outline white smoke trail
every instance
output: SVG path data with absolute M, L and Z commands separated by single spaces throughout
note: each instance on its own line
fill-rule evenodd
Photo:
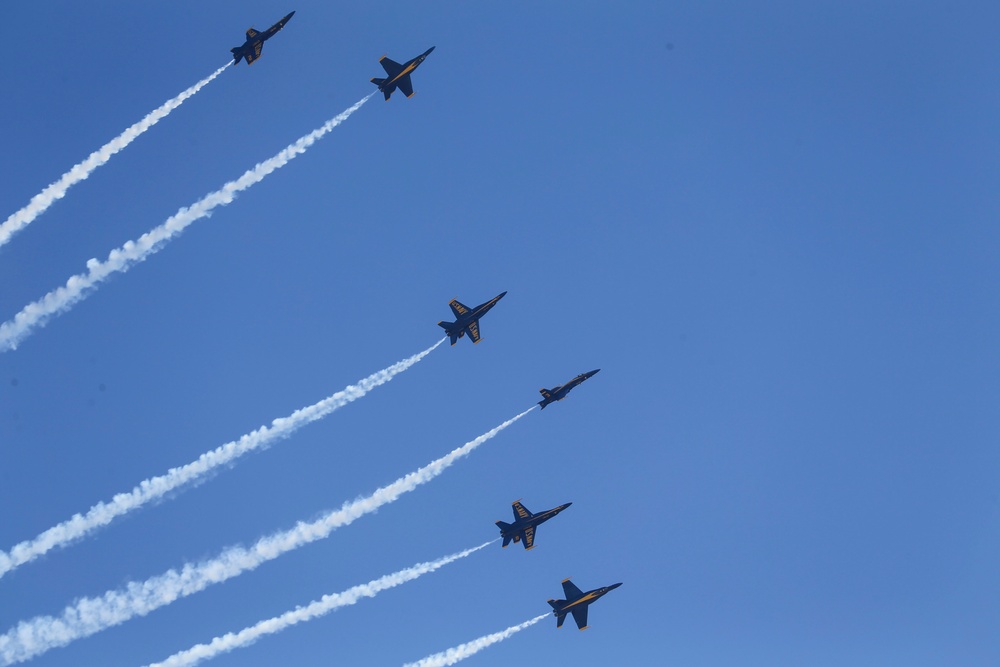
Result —
M 272 172 L 284 166 L 345 120 L 369 99 L 369 95 L 328 121 L 323 126 L 300 138 L 274 156 L 258 164 L 236 180 L 228 182 L 220 189 L 207 195 L 189 207 L 181 209 L 159 226 L 111 251 L 105 261 L 90 259 L 87 263 L 87 272 L 71 276 L 64 285 L 51 291 L 40 299 L 25 306 L 14 318 L 0 325 L 0 352 L 12 350 L 38 326 L 42 326 L 53 316 L 67 310 L 84 298 L 103 281 L 113 274 L 126 271 L 160 249 L 172 238 L 198 219 L 208 216 L 216 207 L 230 204 L 238 193 L 261 181 Z
M 137 615 L 143 616 L 158 608 L 253 569 L 290 551 L 328 536 L 333 531 L 396 500 L 402 495 L 434 479 L 458 459 L 465 456 L 537 407 L 533 406 L 482 435 L 423 467 L 366 496 L 344 503 L 340 509 L 331 511 L 312 522 L 299 522 L 294 528 L 261 538 L 251 547 L 236 546 L 227 548 L 215 558 L 197 563 L 184 565 L 180 571 L 172 570 L 142 582 L 131 582 L 123 589 L 107 592 L 99 598 L 82 598 L 65 608 L 59 617 L 43 616 L 20 622 L 0 637 L 0 666 L 26 661 L 47 651 L 122 623 Z
M 493 644 L 499 642 L 524 629 L 533 625 L 550 616 L 550 613 L 546 613 L 518 625 L 510 627 L 502 631 L 481 637 L 477 639 L 424 658 L 414 663 L 408 663 L 403 667 L 444 667 L 452 665 L 473 655 Z
M 429 562 L 421 563 L 335 594 L 325 595 L 320 599 L 275 617 L 261 621 L 238 632 L 232 632 L 213 638 L 211 642 L 197 645 L 173 655 L 161 662 L 151 664 L 146 667 L 189 667 L 224 653 L 250 645 L 263 636 L 278 633 L 293 625 L 319 617 L 337 609 L 357 603 L 360 599 L 373 597 L 382 591 L 402 584 L 434 571 L 454 561 L 465 557 L 497 541 L 493 541 Z
M 166 474 L 144 480 L 129 492 L 117 494 L 110 501 L 97 503 L 84 514 L 76 514 L 71 518 L 48 529 L 33 539 L 19 543 L 8 552 L 0 552 L 0 577 L 14 569 L 39 557 L 52 549 L 62 546 L 108 524 L 116 518 L 161 498 L 180 487 L 201 479 L 219 466 L 230 464 L 238 458 L 252 451 L 269 446 L 274 442 L 289 437 L 302 426 L 323 418 L 339 408 L 366 395 L 370 390 L 388 382 L 394 377 L 416 364 L 448 339 L 443 338 L 430 348 L 379 371 L 310 406 L 297 410 L 287 417 L 275 419 L 270 426 L 263 426 L 230 442 L 203 454 L 196 460 L 183 466 L 170 469 Z
M 90 176 L 92 172 L 109 161 L 111 157 L 123 149 L 142 134 L 165 117 L 222 73 L 232 63 L 227 63 L 205 78 L 166 102 L 93 153 L 83 161 L 75 165 L 58 179 L 32 198 L 26 206 L 12 214 L 0 225 L 0 246 L 5 245 L 15 233 L 32 222 L 56 201 L 64 196 L 70 187 Z

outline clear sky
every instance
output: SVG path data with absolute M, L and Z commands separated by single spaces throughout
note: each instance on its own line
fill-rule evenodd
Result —
M 398 665 L 545 614 L 566 576 L 585 589 L 625 582 L 593 607 L 584 634 L 547 619 L 470 659 L 469 664 L 860 665 L 995 665 L 1000 658 L 1000 450 L 1000 263 L 1000 59 L 996 2 L 665 3 L 541 2 L 301 3 L 287 6 L 257 0 L 7 3 L 0 75 L 0 218 L 4 218 L 101 145 L 226 62 L 248 25 L 263 30 L 291 10 L 298 12 L 254 65 L 231 68 L 121 152 L 0 249 L 0 321 L 72 276 L 369 95 L 383 53 L 401 62 L 437 46 L 413 77 L 415 97 L 373 98 L 315 146 L 0 357 L 0 549 L 5 550 L 91 506 L 436 343 L 452 297 L 474 306 L 505 290 L 509 293 L 481 323 L 483 343 L 444 345 L 388 384 L 268 449 L 0 579 L 0 633 L 17 623 L 306 521 L 420 467 L 533 405 L 538 392 L 595 367 L 603 370 L 561 403 L 529 414 L 433 481 L 369 516 L 237 578 L 33 660 L 38 665 L 140 666 L 337 591 L 491 540 L 518 497 L 534 512 L 572 501 L 573 506 L 539 529 L 534 551 L 492 546 L 375 597 L 215 659 L 216 666 Z

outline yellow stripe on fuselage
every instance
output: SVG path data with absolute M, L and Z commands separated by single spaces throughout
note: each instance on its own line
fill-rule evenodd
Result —
M 390 81 L 390 83 L 394 83 L 404 76 L 406 75 L 415 69 L 416 65 L 412 64 L 407 66 L 404 70 Z
M 572 602 L 564 607 L 564 610 L 576 606 L 581 603 L 587 602 L 591 600 L 595 599 L 595 595 L 589 593 L 579 599 Z

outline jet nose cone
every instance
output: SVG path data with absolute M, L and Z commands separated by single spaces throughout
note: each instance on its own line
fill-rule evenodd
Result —
M 507 293 L 507 291 L 505 291 L 499 295 L 498 296 L 497 298 L 498 300 L 504 297 Z
M 286 21 L 293 17 L 295 13 L 295 11 L 293 11 L 286 15 L 287 16 L 283 19 Z
M 430 53 L 437 47 L 433 46 L 426 51 L 424 55 L 426 56 L 430 54 Z
M 623 582 L 619 582 L 608 587 L 608 591 L 613 590 L 621 586 Z

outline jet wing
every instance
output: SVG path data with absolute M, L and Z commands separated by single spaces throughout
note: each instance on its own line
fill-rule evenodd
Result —
M 258 31 L 251 27 L 246 32 L 246 38 L 248 41 L 256 37 L 259 33 Z
M 525 550 L 531 550 L 534 546 L 535 526 L 530 527 L 525 529 L 522 533 L 522 542 Z
M 473 343 L 477 343 L 480 342 L 480 334 L 479 330 L 478 321 L 474 321 L 467 326 L 466 330 L 469 336 Z
M 574 584 L 568 579 L 562 581 L 562 585 L 567 601 L 572 601 L 584 596 L 583 592 Z
M 515 501 L 512 505 L 513 512 L 516 519 L 521 518 L 521 519 L 530 517 L 533 515 L 525 507 L 520 501 Z
M 252 64 L 254 61 L 260 57 L 262 50 L 262 42 L 258 42 L 251 50 L 246 50 L 245 55 L 246 61 L 248 65 Z
M 385 56 L 383 56 L 379 61 L 382 65 L 388 76 L 391 79 L 397 76 L 403 69 L 402 65 Z
M 397 86 L 400 91 L 402 91 L 405 96 L 409 98 L 414 94 L 412 87 L 411 77 L 408 73 L 397 81 Z
M 589 606 L 584 606 L 580 608 L 572 610 L 573 617 L 579 629 L 582 630 L 588 628 L 588 610 Z
M 455 299 L 453 299 L 449 304 L 450 307 L 455 317 L 458 317 L 467 313 L 471 310 L 466 306 Z

